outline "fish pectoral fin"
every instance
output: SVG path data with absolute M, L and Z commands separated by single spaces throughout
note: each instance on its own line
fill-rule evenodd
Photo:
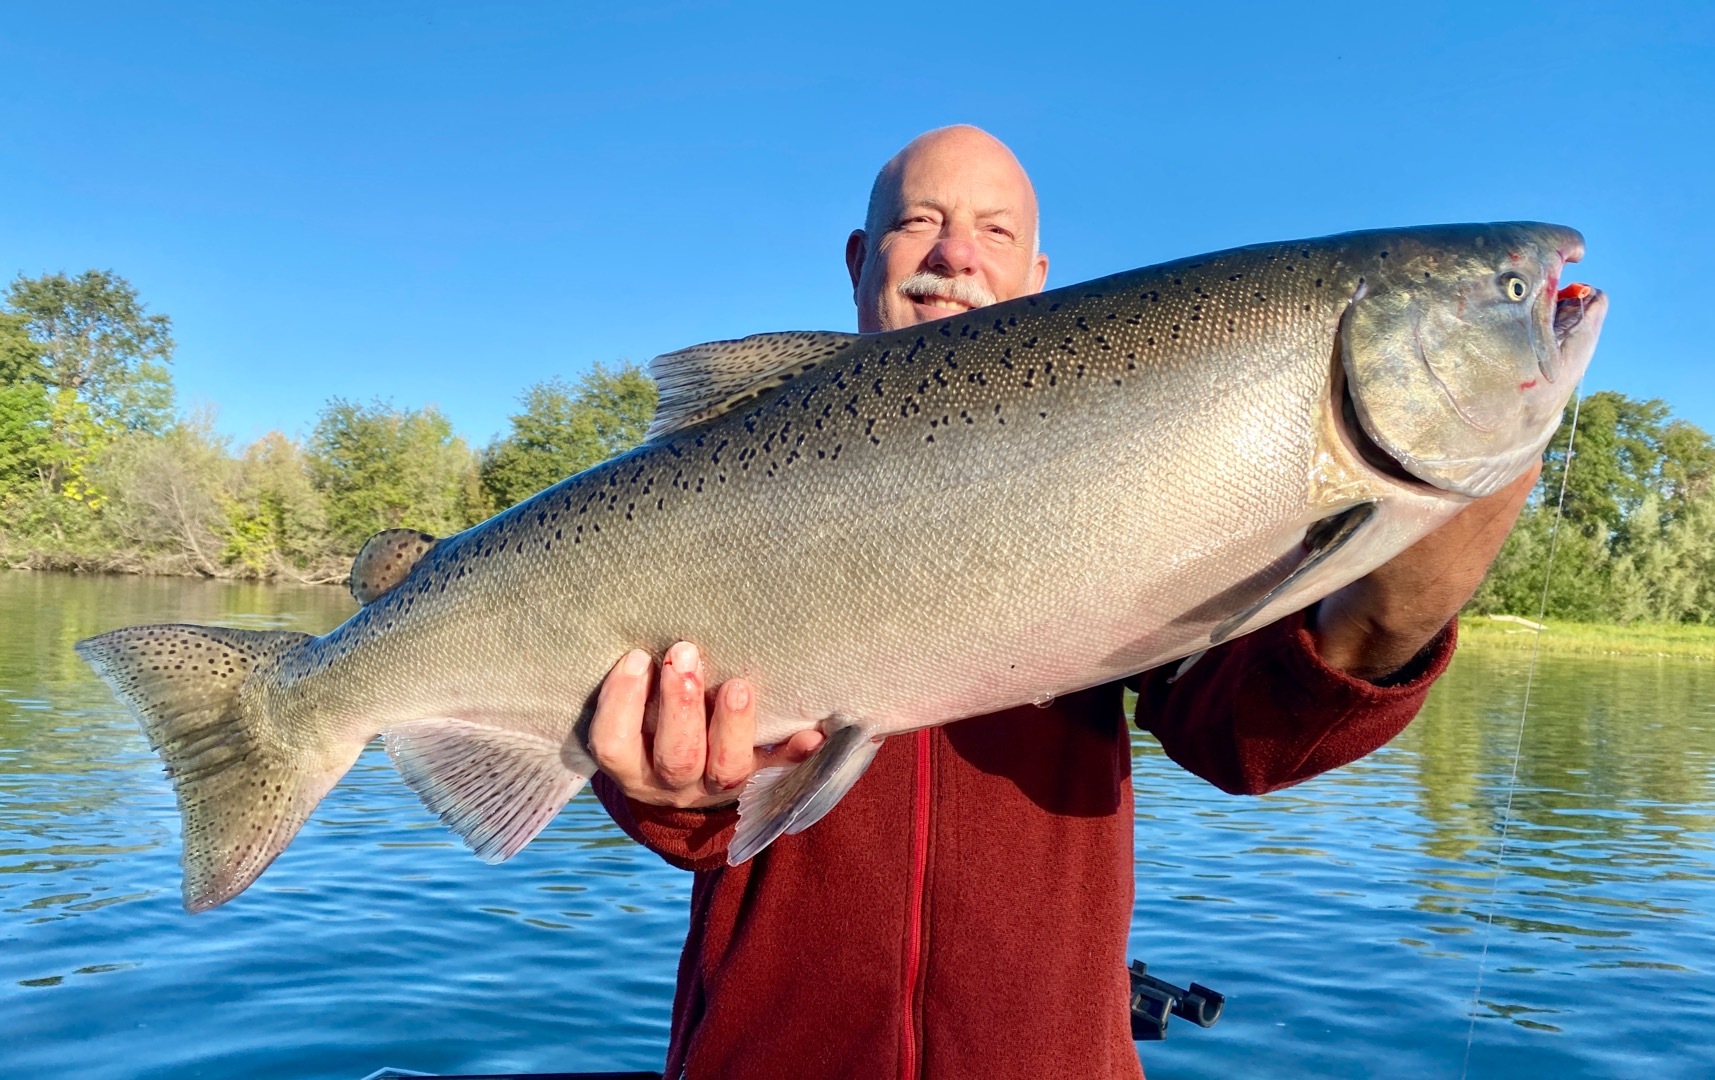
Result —
M 1222 644 L 1241 626 L 1288 591 L 1345 545 L 1374 514 L 1377 503 L 1370 501 L 1357 504 L 1311 525 L 1304 539 L 1308 554 L 1286 577 L 1263 596 L 1240 612 L 1222 621 L 1210 635 L 1210 646 Z
M 348 581 L 350 592 L 360 605 L 368 605 L 396 587 L 438 542 L 438 537 L 412 529 L 389 529 L 374 534 L 365 542 L 353 562 Z
M 386 749 L 408 785 L 478 856 L 493 864 L 510 858 L 537 836 L 589 778 L 569 768 L 558 744 L 539 736 L 447 717 L 399 723 L 385 733 Z
M 762 769 L 752 776 L 739 798 L 739 822 L 728 848 L 728 865 L 738 865 L 757 855 L 783 833 L 799 833 L 825 816 L 865 773 L 878 752 L 881 740 L 857 724 L 847 723 L 831 729 L 824 744 L 797 766 Z
M 861 335 L 828 331 L 804 331 L 753 335 L 746 338 L 705 343 L 656 357 L 649 365 L 649 372 L 659 388 L 658 407 L 645 439 L 653 438 L 704 422 L 793 379 L 847 350 Z

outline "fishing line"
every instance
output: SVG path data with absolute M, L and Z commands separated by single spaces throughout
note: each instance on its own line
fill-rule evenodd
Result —
M 1580 387 L 1574 390 L 1574 407 L 1569 431 L 1555 516 L 1551 531 L 1536 629 L 1529 662 L 1506 799 L 1502 813 L 1499 845 L 1494 865 L 1494 875 L 1488 895 L 1481 949 L 1472 1001 L 1463 1063 L 1460 1076 L 1464 1080 L 1468 1075 L 1475 1028 L 1481 1001 L 1480 995 L 1494 919 L 1499 884 L 1503 873 L 1523 741 L 1546 607 L 1552 575 L 1552 568 L 1563 511 L 1581 402 Z

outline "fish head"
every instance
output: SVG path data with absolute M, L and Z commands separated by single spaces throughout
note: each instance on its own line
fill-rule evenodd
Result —
M 1584 238 L 1574 229 L 1549 224 L 1507 223 L 1442 227 L 1355 236 L 1347 255 L 1359 269 L 1358 286 L 1342 319 L 1339 348 L 1349 399 L 1365 435 L 1405 472 L 1438 488 L 1475 498 L 1492 493 L 1514 480 L 1541 454 L 1592 356 L 1607 305 L 1605 294 L 1585 284 L 1561 284 L 1566 265 L 1583 257 Z

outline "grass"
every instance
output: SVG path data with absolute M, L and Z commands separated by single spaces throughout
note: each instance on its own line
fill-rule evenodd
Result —
M 1542 653 L 1573 654 L 1663 656 L 1715 660 L 1715 626 L 1694 624 L 1596 624 L 1547 620 L 1541 635 Z M 1518 622 L 1498 620 L 1487 616 L 1467 614 L 1460 619 L 1460 644 L 1472 646 L 1529 650 L 1535 642 L 1536 633 Z

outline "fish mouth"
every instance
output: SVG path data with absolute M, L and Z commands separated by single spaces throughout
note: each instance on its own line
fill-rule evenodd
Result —
M 1560 264 L 1557 273 L 1545 284 L 1545 291 L 1552 300 L 1548 326 L 1553 345 L 1546 349 L 1539 349 L 1537 367 L 1543 378 L 1552 384 L 1570 366 L 1565 355 L 1568 347 L 1586 321 L 1589 312 L 1602 306 L 1606 299 L 1601 292 L 1588 284 L 1576 282 L 1559 287 L 1559 276 L 1572 264 L 1582 261 L 1586 252 L 1582 236 L 1574 234 L 1567 245 L 1559 248 Z M 1521 384 L 1521 390 L 1527 390 L 1535 383 Z
M 1556 350 L 1563 348 L 1569 338 L 1583 322 L 1588 308 L 1598 303 L 1602 296 L 1600 291 L 1587 284 L 1573 283 L 1562 288 L 1557 292 L 1552 324 Z

